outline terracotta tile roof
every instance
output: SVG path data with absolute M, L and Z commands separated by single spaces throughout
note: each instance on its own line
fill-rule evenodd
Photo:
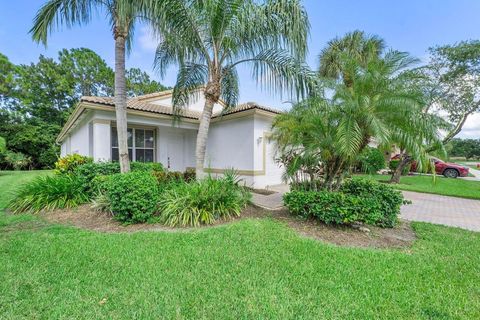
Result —
M 270 107 L 262 106 L 254 102 L 248 102 L 246 103 L 240 104 L 234 108 L 228 110 L 222 113 L 223 112 L 218 112 L 212 116 L 214 117 L 218 117 L 226 115 L 244 111 L 253 109 L 257 109 L 277 114 L 280 114 L 284 112 Z
M 142 101 L 141 97 L 145 97 L 149 95 L 139 97 L 132 98 L 127 101 L 127 108 L 129 109 L 149 112 L 167 115 L 174 115 L 173 107 L 162 105 Z M 223 112 L 217 112 L 211 117 L 214 118 L 236 113 L 253 109 L 257 109 L 281 115 L 282 111 L 268 107 L 262 106 L 252 102 L 250 102 L 241 104 L 236 107 Z M 111 106 L 114 106 L 114 99 L 111 97 L 105 97 L 83 96 L 81 99 L 82 102 L 88 102 Z M 201 111 L 183 110 L 180 114 L 181 117 L 196 119 L 200 119 Z M 150 96 L 155 96 L 155 93 Z
M 127 108 L 129 109 L 143 111 L 167 115 L 174 115 L 174 111 L 172 107 L 168 106 L 161 105 L 140 101 L 136 98 L 132 98 L 127 101 Z M 101 104 L 110 106 L 114 107 L 114 99 L 111 97 L 100 97 L 84 96 L 81 98 L 81 102 L 87 102 Z M 195 119 L 199 119 L 200 115 L 200 112 L 188 110 L 180 110 L 179 116 L 187 118 Z

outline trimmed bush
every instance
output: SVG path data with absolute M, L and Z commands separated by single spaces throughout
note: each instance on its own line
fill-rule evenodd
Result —
M 284 202 L 291 213 L 304 217 L 314 217 L 328 224 L 350 224 L 358 222 L 384 227 L 392 227 L 396 224 L 398 215 L 400 212 L 400 207 L 404 202 L 402 194 L 389 186 L 374 181 L 362 179 L 354 179 L 348 181 L 344 184 L 339 192 L 317 191 L 293 191 L 284 195 Z
M 386 164 L 385 159 L 383 153 L 379 149 L 370 147 L 367 146 L 359 155 L 357 161 L 357 166 L 361 172 L 372 174 L 377 172 L 382 169 L 386 169 Z
M 57 209 L 72 208 L 87 202 L 91 199 L 84 190 L 83 181 L 72 175 L 55 175 L 49 176 L 39 177 L 28 183 L 20 187 L 15 198 L 9 205 L 10 210 L 14 213 L 23 213 L 21 212 L 37 213 L 43 210 L 50 210 Z
M 373 180 L 365 179 L 352 179 L 346 181 L 342 186 L 340 191 L 347 194 L 357 196 L 363 199 L 367 206 L 368 210 L 363 217 L 362 223 L 363 222 L 384 227 L 393 227 L 395 224 L 400 213 L 400 209 L 402 204 L 406 203 L 401 192 L 384 183 L 380 183 Z
M 105 189 L 105 194 L 110 204 L 110 209 L 117 220 L 124 222 L 131 223 L 144 222 L 148 220 L 156 211 L 159 195 L 157 182 L 155 178 L 151 173 L 139 171 L 113 175 L 103 184 Z
M 74 172 L 79 166 L 89 163 L 93 163 L 93 158 L 87 156 L 83 156 L 78 154 L 73 154 L 63 157 L 58 159 L 58 160 L 55 164 L 55 168 L 54 172 L 57 174 L 70 174 Z
M 197 226 L 201 224 L 211 224 L 220 218 L 228 218 L 232 216 L 239 216 L 242 210 L 246 205 L 250 198 L 250 194 L 244 189 L 226 179 L 214 179 L 208 178 L 204 180 L 187 183 L 178 183 L 165 190 L 159 202 L 161 221 L 170 226 Z
M 86 191 L 91 194 L 97 192 L 100 187 L 98 183 L 103 181 L 102 180 L 101 176 L 108 176 L 120 173 L 120 166 L 118 162 L 99 162 L 95 163 L 88 163 L 80 166 L 75 170 L 75 174 L 83 181 Z M 163 167 L 161 163 L 153 163 L 131 162 L 131 172 L 147 172 L 156 174 L 164 171 Z

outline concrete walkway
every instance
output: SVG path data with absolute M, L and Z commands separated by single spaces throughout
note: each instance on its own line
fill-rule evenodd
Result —
M 426 222 L 461 228 L 474 231 L 480 231 L 480 201 L 432 194 L 403 191 L 404 197 L 412 202 L 412 204 L 402 206 L 400 218 L 407 220 Z M 278 192 L 274 194 L 268 195 L 253 194 L 252 202 L 256 205 L 269 210 L 277 210 L 283 208 L 283 204 L 282 197 L 285 192 L 288 192 L 288 186 L 282 185 L 271 187 L 271 190 Z

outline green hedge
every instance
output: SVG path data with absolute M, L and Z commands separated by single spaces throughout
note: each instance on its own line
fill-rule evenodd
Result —
M 316 218 L 328 224 L 350 224 L 358 222 L 385 227 L 392 227 L 396 224 L 398 216 L 400 212 L 400 207 L 404 201 L 401 193 L 386 185 L 374 181 L 362 179 L 347 180 L 339 192 L 318 191 L 293 191 L 284 195 L 284 202 L 291 213 L 299 216 Z
M 156 179 L 151 173 L 139 171 L 140 172 L 132 172 L 121 174 L 115 174 L 110 177 L 103 184 L 105 191 L 105 195 L 108 200 L 110 209 L 116 219 L 120 221 L 130 223 L 145 222 L 156 212 L 159 195 L 158 185 Z
M 98 162 L 94 163 L 88 163 L 77 167 L 74 173 L 77 176 L 83 181 L 86 191 L 90 193 L 94 193 L 98 191 L 99 186 L 98 182 L 102 180 L 101 176 L 108 176 L 120 173 L 120 166 L 118 162 Z M 161 163 L 153 163 L 131 162 L 130 164 L 132 172 L 147 172 L 155 174 L 159 172 L 165 172 Z

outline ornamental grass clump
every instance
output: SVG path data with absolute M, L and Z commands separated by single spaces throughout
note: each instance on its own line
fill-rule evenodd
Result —
M 46 210 L 73 208 L 88 202 L 90 199 L 89 195 L 84 191 L 82 180 L 75 176 L 69 175 L 56 175 L 50 176 L 39 177 L 19 188 L 15 197 L 9 204 L 9 209 L 14 213 L 37 213 L 41 211 Z
M 173 185 L 163 193 L 159 202 L 160 214 L 160 220 L 164 223 L 170 226 L 197 226 L 203 224 L 211 224 L 220 219 L 226 219 L 232 217 L 240 216 L 242 210 L 248 204 L 251 195 L 243 188 L 239 186 L 230 179 L 216 179 L 208 178 L 203 180 L 187 183 L 183 182 Z

